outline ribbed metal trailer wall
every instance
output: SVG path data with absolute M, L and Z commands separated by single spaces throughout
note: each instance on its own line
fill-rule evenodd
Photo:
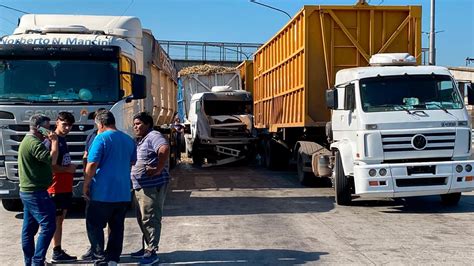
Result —
M 254 111 L 256 128 L 266 128 L 275 133 L 279 128 L 323 126 L 330 118 L 330 113 L 325 104 L 325 91 L 333 86 L 336 72 L 342 69 L 363 66 L 367 66 L 370 56 L 377 53 L 406 52 L 415 55 L 419 64 L 421 60 L 421 6 L 379 6 L 358 5 L 354 6 L 305 6 L 271 39 L 257 51 L 254 57 Z
M 150 86 L 151 95 L 148 95 L 144 102 L 146 110 L 151 113 L 157 126 L 169 124 L 173 122 L 174 115 L 177 111 L 177 71 L 173 63 L 164 50 L 156 40 L 150 31 L 144 31 L 143 35 L 144 57 L 145 66 L 144 69 L 144 73 L 147 78 L 147 86 Z
M 251 60 L 244 60 L 237 68 L 240 72 L 240 73 L 242 88 L 243 89 L 253 94 L 253 61 Z

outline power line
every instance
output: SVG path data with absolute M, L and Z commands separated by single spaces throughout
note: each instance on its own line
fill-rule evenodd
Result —
M 4 21 L 9 23 L 15 26 L 17 26 L 17 24 L 8 19 L 1 17 L 0 18 L 0 19 L 4 20 Z
M 31 14 L 28 12 L 24 11 L 11 7 L 1 4 L 0 3 L 0 7 L 1 7 L 12 10 L 18 12 L 25 14 Z

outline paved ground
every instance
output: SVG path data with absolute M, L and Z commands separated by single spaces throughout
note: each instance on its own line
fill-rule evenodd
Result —
M 440 264 L 471 265 L 474 258 L 474 228 L 473 224 L 474 193 L 466 193 L 457 207 L 440 206 L 439 197 L 427 197 L 380 201 L 357 200 L 355 206 L 347 207 L 335 206 L 331 188 L 310 188 L 299 185 L 293 172 L 271 172 L 258 167 L 223 167 L 207 169 L 197 169 L 187 164 L 182 164 L 173 173 L 174 179 L 167 198 L 160 254 L 162 264 L 225 265 L 249 265 L 340 264 L 396 264 Z M 2 265 L 22 265 L 20 242 L 21 214 L 8 212 L 0 208 L 0 256 Z M 88 247 L 82 210 L 74 210 L 65 222 L 63 247 L 75 255 L 81 255 Z M 132 263 L 126 255 L 139 247 L 140 234 L 131 210 L 126 221 L 126 227 L 123 262 Z

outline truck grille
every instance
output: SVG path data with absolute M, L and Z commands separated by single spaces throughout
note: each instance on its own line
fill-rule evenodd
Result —
M 445 132 L 416 133 L 398 134 L 382 134 L 383 149 L 384 153 L 401 152 L 408 152 L 429 151 L 438 150 L 451 151 L 454 149 L 455 141 L 455 131 L 447 131 Z M 415 136 L 423 136 L 421 137 L 417 137 L 418 139 L 423 138 L 427 141 L 425 145 L 414 143 Z
M 396 182 L 397 187 L 406 187 L 427 186 L 431 186 L 446 185 L 446 177 L 433 177 L 431 178 L 415 178 L 401 179 L 397 179 Z
M 227 128 L 211 128 L 211 135 L 212 137 L 221 138 L 238 138 L 247 137 L 250 135 L 247 131 L 245 126 L 241 126 L 236 129 L 234 128 L 231 129 Z
M 29 125 L 8 125 L 8 129 L 4 129 L 2 132 L 4 139 L 5 163 L 7 175 L 10 180 L 18 180 L 18 171 L 17 158 L 19 145 L 29 130 Z M 85 141 L 88 135 L 94 129 L 94 125 L 73 125 L 70 133 L 66 137 L 72 161 L 74 164 L 78 165 L 76 172 L 74 175 L 75 183 L 79 180 L 83 180 L 82 159 L 85 148 Z

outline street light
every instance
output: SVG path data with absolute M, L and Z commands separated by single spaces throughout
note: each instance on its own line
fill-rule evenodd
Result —
M 256 4 L 272 9 L 280 12 L 285 14 L 286 15 L 291 19 L 292 18 L 291 15 L 283 10 L 273 7 L 269 5 L 258 2 L 255 0 L 250 0 L 250 2 Z

